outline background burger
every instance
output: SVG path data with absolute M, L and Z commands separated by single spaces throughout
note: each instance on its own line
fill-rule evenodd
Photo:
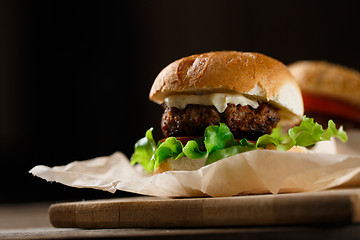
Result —
M 346 129 L 351 128 L 360 128 L 360 74 L 358 71 L 339 65 L 322 61 L 298 61 L 288 66 L 290 70 L 297 80 L 302 91 L 304 103 L 305 115 L 313 117 L 317 121 L 321 123 L 325 123 L 330 119 L 335 119 L 337 122 L 342 124 Z
M 278 61 L 262 54 L 230 51 L 223 51 L 194 55 L 177 60 L 166 67 L 160 72 L 154 82 L 149 95 L 150 100 L 162 105 L 164 109 L 162 117 L 161 126 L 165 139 L 156 143 L 153 138 L 151 129 L 146 132 L 146 136 L 138 141 L 135 145 L 135 151 L 131 158 L 132 164 L 139 163 L 149 172 L 156 173 L 171 170 L 194 170 L 232 155 L 260 148 L 297 151 L 305 151 L 300 147 L 312 145 L 318 141 L 328 139 L 332 136 L 337 136 L 345 141 L 346 135 L 340 127 L 339 131 L 332 122 L 326 131 L 312 120 L 303 116 L 303 102 L 300 89 L 295 79 L 285 65 Z M 288 134 L 284 134 L 281 129 L 285 129 L 298 124 L 302 121 L 300 125 L 289 130 Z

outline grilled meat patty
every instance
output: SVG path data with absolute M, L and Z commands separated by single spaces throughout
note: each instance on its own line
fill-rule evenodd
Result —
M 276 109 L 262 102 L 256 110 L 249 106 L 245 106 L 229 104 L 223 113 L 219 113 L 214 106 L 208 106 L 193 104 L 187 105 L 185 109 L 179 109 L 174 107 L 170 108 L 163 104 L 165 110 L 162 116 L 161 126 L 164 137 L 197 136 L 203 136 L 205 128 L 210 125 L 215 125 L 221 122 L 226 124 L 237 139 L 247 138 L 249 140 L 255 140 L 262 135 L 271 133 L 272 129 L 274 129 L 280 120 L 280 117 Z

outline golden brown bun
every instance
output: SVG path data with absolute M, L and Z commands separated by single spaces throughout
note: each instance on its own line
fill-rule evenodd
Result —
M 288 150 L 286 151 L 291 152 L 295 152 L 306 153 L 310 151 L 306 148 L 301 146 L 294 146 Z M 275 145 L 271 144 L 270 144 L 265 148 L 268 150 L 277 150 L 277 147 Z
M 183 157 L 176 160 L 169 159 L 162 162 L 156 170 L 152 173 L 153 175 L 168 171 L 192 171 L 197 170 L 204 166 L 206 161 L 206 159 L 191 159 L 187 157 Z M 304 147 L 299 146 L 295 146 L 288 150 L 288 152 L 306 153 L 310 152 Z M 273 144 L 272 147 L 270 146 L 265 149 L 269 150 L 275 150 L 276 152 L 276 148 Z
M 309 153 L 309 150 L 307 148 L 300 146 L 293 146 L 292 148 L 288 150 L 288 152 L 292 152 L 305 153 Z
M 206 159 L 191 159 L 187 157 L 182 157 L 176 160 L 169 159 L 162 162 L 156 170 L 152 173 L 153 175 L 167 171 L 190 171 L 197 170 L 204 166 L 205 165 Z
M 299 122 L 303 114 L 303 107 L 301 93 L 296 81 L 285 65 L 274 59 L 258 53 L 250 53 L 231 51 L 223 51 L 219 52 L 212 52 L 189 56 L 178 60 L 172 63 L 163 69 L 156 78 L 150 91 L 149 98 L 155 102 L 161 104 L 167 96 L 173 95 L 186 94 L 206 94 L 218 92 L 223 93 L 238 93 L 250 96 L 260 101 L 267 101 L 271 104 L 280 109 L 279 113 L 281 117 L 290 122 Z
M 289 65 L 289 69 L 295 77 L 301 87 L 302 91 L 315 94 L 323 95 L 344 101 L 356 106 L 360 107 L 360 74 L 359 72 L 346 67 L 322 61 L 300 61 Z

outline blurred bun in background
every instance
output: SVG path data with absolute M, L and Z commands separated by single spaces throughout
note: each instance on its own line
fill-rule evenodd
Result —
M 344 66 L 324 61 L 299 61 L 289 65 L 289 69 L 297 80 L 301 88 L 304 102 L 305 115 L 315 118 L 315 120 L 325 126 L 326 126 L 329 119 L 334 119 L 336 123 L 343 125 L 345 129 L 354 128 L 360 128 L 360 73 L 357 71 Z

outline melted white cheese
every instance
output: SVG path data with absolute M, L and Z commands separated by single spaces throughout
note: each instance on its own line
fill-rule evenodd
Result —
M 175 107 L 179 109 L 183 109 L 189 104 L 197 104 L 209 106 L 214 106 L 220 113 L 224 112 L 227 107 L 227 104 L 230 103 L 236 105 L 240 104 L 242 106 L 248 105 L 255 109 L 259 106 L 258 102 L 250 99 L 240 94 L 218 93 L 206 95 L 175 95 L 169 96 L 165 98 L 165 102 L 168 107 Z

